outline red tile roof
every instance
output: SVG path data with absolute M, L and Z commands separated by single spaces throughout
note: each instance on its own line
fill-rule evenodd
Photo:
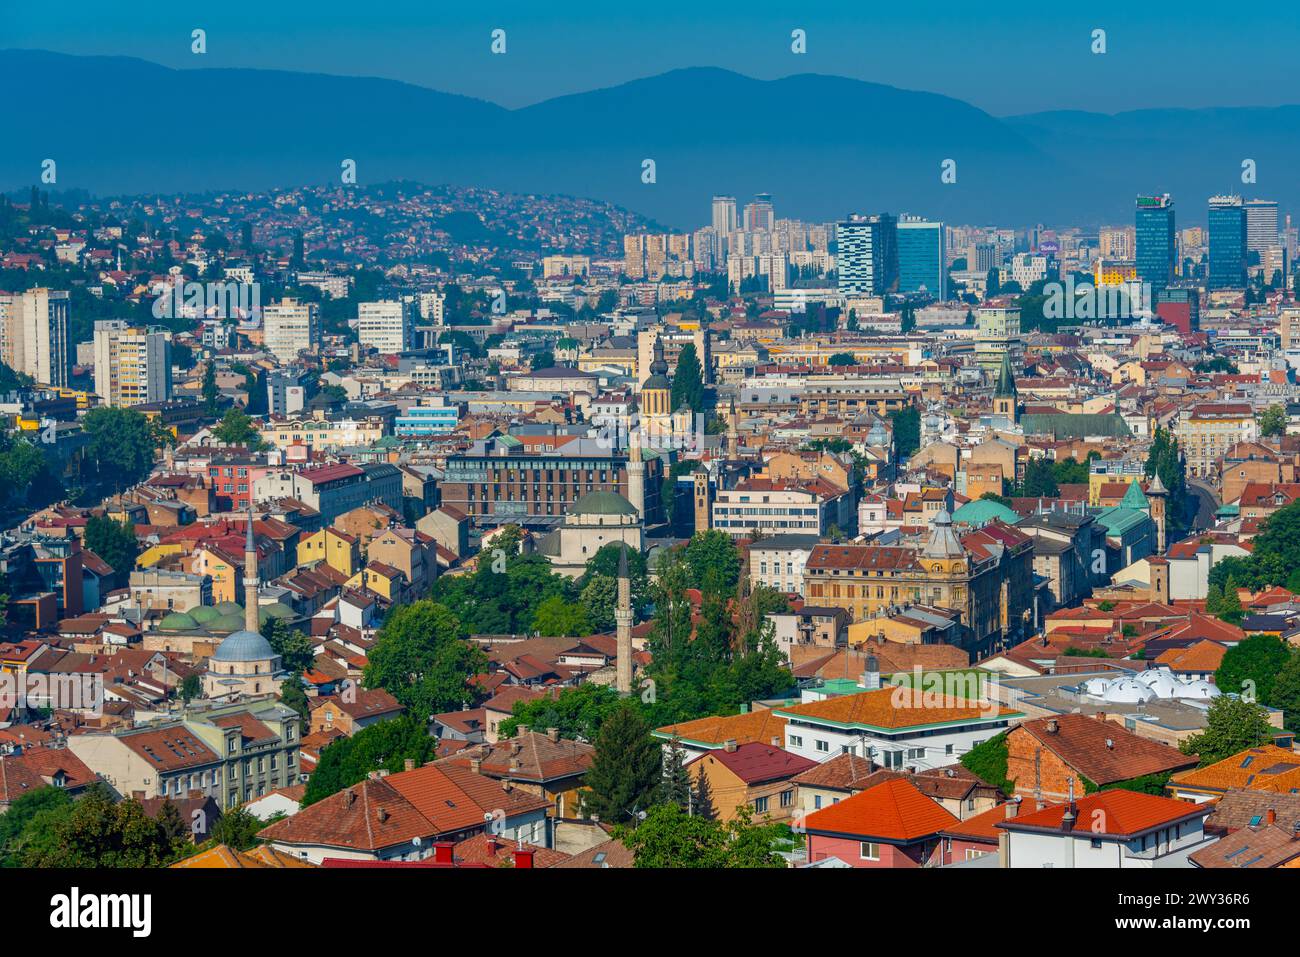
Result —
M 1070 831 L 1100 837 L 1130 839 L 1163 827 L 1207 816 L 1213 808 L 1207 804 L 1195 805 L 1185 801 L 1120 789 L 1113 789 L 1092 794 L 1076 802 L 1076 817 Z M 996 827 L 1014 831 L 1034 832 L 1039 831 L 1062 832 L 1064 816 L 1069 805 L 1062 803 L 1000 822 Z
M 735 750 L 715 749 L 699 756 L 687 763 L 688 767 L 702 761 L 717 761 L 747 784 L 751 785 L 786 779 L 817 766 L 817 762 L 768 744 L 753 742 L 737 746 Z
M 930 837 L 961 822 L 956 817 L 934 801 L 926 797 L 908 780 L 894 778 L 806 816 L 803 823 L 810 834 L 844 835 L 863 840 L 878 840 L 889 843 L 909 843 Z

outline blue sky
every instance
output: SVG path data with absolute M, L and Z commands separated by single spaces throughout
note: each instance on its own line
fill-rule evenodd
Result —
M 1052 109 L 1084 109 L 1109 112 L 1148 107 L 1269 106 L 1297 101 L 1288 67 L 1300 36 L 1300 19 L 1264 5 L 1234 5 L 1229 16 L 1201 0 L 1147 2 L 1141 12 L 1103 4 L 1095 13 L 1037 2 L 822 2 L 629 0 L 599 4 L 574 0 L 566 4 L 527 2 L 452 4 L 435 0 L 267 0 L 193 4 L 164 0 L 131 0 L 126 4 L 89 0 L 61 0 L 57 3 L 10 3 L 0 17 L 0 47 L 40 48 L 68 53 L 131 55 L 174 67 L 259 67 L 387 77 L 516 106 L 686 66 L 719 66 L 764 79 L 806 71 L 835 74 L 955 96 L 997 115 Z M 497 26 L 507 31 L 507 55 L 491 56 L 488 35 Z M 208 54 L 190 54 L 190 33 L 196 26 L 208 30 Z M 790 32 L 797 27 L 808 31 L 808 52 L 800 57 L 790 52 Z M 1106 29 L 1108 53 L 1094 56 L 1089 50 L 1093 28 Z M 708 90 L 701 90 L 700 105 L 708 106 Z

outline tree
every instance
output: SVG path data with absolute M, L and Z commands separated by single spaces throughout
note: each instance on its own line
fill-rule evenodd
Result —
M 845 367 L 856 366 L 857 363 L 855 357 L 850 353 L 839 352 L 834 354 L 827 359 L 827 364 L 832 367 Z
M 893 437 L 896 456 L 900 459 L 906 458 L 913 454 L 920 446 L 920 411 L 914 406 L 910 405 L 902 409 L 896 411 L 890 415 L 893 428 Z
M 215 360 L 209 358 L 205 365 L 201 389 L 205 416 L 215 417 L 219 410 L 219 391 L 216 381 L 216 371 Z
M 22 866 L 42 868 L 132 868 L 164 866 L 174 860 L 180 850 L 167 835 L 159 822 L 147 816 L 140 802 L 130 799 L 115 803 L 106 787 L 94 783 L 79 800 L 66 805 L 46 808 L 34 815 L 22 833 Z
M 311 667 L 315 659 L 315 651 L 311 640 L 301 631 L 290 627 L 284 619 L 271 616 L 264 628 L 264 635 L 274 651 L 281 657 L 283 667 L 294 672 L 301 672 Z
M 1199 756 L 1199 766 L 1204 767 L 1232 756 L 1242 751 L 1270 742 L 1276 730 L 1269 724 L 1266 712 L 1258 705 L 1242 698 L 1225 694 L 1215 699 L 1208 709 L 1206 730 L 1183 740 L 1179 749 L 1185 754 Z
M 256 834 L 266 826 L 265 822 L 244 808 L 233 808 L 224 812 L 212 825 L 209 832 L 210 838 L 218 844 L 222 844 L 240 851 L 247 851 L 261 843 Z
M 486 658 L 482 651 L 461 640 L 459 619 L 443 605 L 426 600 L 393 608 L 369 652 L 365 675 L 366 687 L 386 689 L 413 714 L 424 720 L 432 714 L 460 707 L 473 698 L 466 680 L 486 670 Z
M 654 804 L 662 777 L 663 759 L 661 748 L 649 734 L 650 728 L 633 703 L 624 700 L 604 722 L 595 744 L 597 750 L 585 777 L 584 806 L 588 814 L 612 825 L 626 823 L 633 812 L 646 810 Z
M 395 773 L 403 770 L 407 759 L 413 759 L 418 766 L 436 756 L 437 740 L 429 735 L 425 721 L 407 714 L 397 718 L 382 721 L 364 728 L 350 737 L 337 738 L 322 749 L 317 767 L 309 779 L 301 806 L 306 807 L 365 779 L 372 771 L 385 770 Z
M 164 835 L 175 846 L 180 846 L 190 840 L 192 832 L 176 804 L 168 797 L 164 801 L 160 808 L 156 819 Z
M 671 407 L 675 411 L 684 407 L 695 413 L 704 412 L 704 386 L 700 361 L 693 343 L 688 343 L 681 349 L 673 378 L 671 394 Z
M 1024 497 L 1035 497 L 1056 498 L 1060 493 L 1058 484 L 1052 463 L 1046 459 L 1040 458 L 1030 460 L 1026 466 L 1024 479 L 1020 489 Z
M 1233 579 L 1229 577 L 1223 591 L 1222 599 L 1216 614 L 1219 619 L 1233 625 L 1238 625 L 1244 617 L 1244 610 L 1238 593 L 1238 589 Z
M 213 437 L 219 441 L 228 445 L 241 445 L 253 448 L 260 446 L 261 442 L 259 434 L 253 420 L 243 411 L 233 407 L 224 414 L 221 420 L 212 430 Z
M 1259 431 L 1262 436 L 1280 436 L 1286 433 L 1288 422 L 1288 418 L 1285 407 L 1281 405 L 1272 405 L 1263 411 L 1259 417 Z
M 561 596 L 555 595 L 543 601 L 538 607 L 534 615 L 533 628 L 540 635 L 550 637 L 585 636 L 592 634 L 593 630 L 585 606 L 568 602 Z
M 49 810 L 60 811 L 72 803 L 72 799 L 65 789 L 49 785 L 23 794 L 11 803 L 8 810 L 0 818 L 0 867 L 22 867 L 23 835 L 30 822 L 40 813 Z
M 1285 728 L 1293 732 L 1300 731 L 1300 649 L 1291 649 L 1285 662 L 1276 674 L 1268 703 L 1270 706 L 1283 710 Z
M 519 725 L 523 724 L 531 728 L 556 728 L 562 738 L 595 741 L 605 720 L 620 707 L 621 698 L 613 686 L 584 682 L 575 687 L 563 689 L 556 697 L 545 696 L 529 702 L 515 702 L 513 714 L 498 725 L 498 736 L 504 739 L 513 737 Z
M 198 674 L 192 673 L 185 676 L 180 685 L 180 695 L 183 701 L 188 702 L 202 695 L 202 683 Z
M 1167 491 L 1167 537 L 1170 542 L 1177 541 L 1183 537 L 1188 529 L 1187 510 L 1187 489 L 1185 460 L 1180 450 L 1178 440 L 1166 429 L 1157 427 L 1143 472 L 1148 479 L 1157 474 Z
M 91 516 L 87 521 L 85 532 L 85 547 L 109 564 L 120 577 L 133 569 L 139 550 L 139 544 L 135 534 L 133 523 L 128 522 L 120 523 L 106 516 Z
M 645 818 L 634 827 L 623 826 L 617 829 L 617 835 L 634 855 L 635 866 L 639 868 L 697 868 L 720 869 L 755 868 L 784 868 L 785 860 L 773 849 L 782 832 L 778 825 L 756 825 L 751 823 L 748 806 L 742 806 L 733 820 L 724 822 L 689 814 L 676 804 L 661 804 L 649 810 Z
M 1252 635 L 1227 650 L 1215 675 L 1215 684 L 1221 691 L 1241 694 L 1271 705 L 1274 682 L 1279 672 L 1288 661 L 1291 654 L 1289 646 L 1279 638 L 1266 635 Z
M 716 811 L 713 801 L 711 787 L 707 775 L 700 774 L 695 777 L 692 804 L 692 815 L 711 821 L 716 817 Z
M 659 800 L 666 804 L 673 804 L 685 810 L 690 810 L 693 797 L 692 788 L 692 778 L 685 766 L 685 753 L 678 738 L 674 737 L 670 744 L 667 763 L 664 768 Z
M 282 704 L 298 713 L 300 719 L 299 732 L 305 732 L 309 723 L 309 702 L 299 674 L 295 673 L 281 682 L 279 696 Z
M 107 407 L 98 407 L 89 411 L 82 421 L 83 430 L 87 437 L 87 458 L 94 463 L 97 476 L 112 487 L 119 490 L 142 480 L 153 466 L 156 438 L 145 415 L 130 409 Z
M 692 586 L 704 591 L 729 594 L 734 590 L 739 580 L 742 562 L 734 541 L 727 533 L 714 529 L 696 533 L 685 546 L 684 558 L 690 571 Z

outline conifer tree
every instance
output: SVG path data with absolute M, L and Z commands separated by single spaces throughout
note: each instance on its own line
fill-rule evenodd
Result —
M 661 747 L 649 734 L 650 728 L 635 705 L 628 699 L 605 720 L 595 743 L 596 752 L 585 778 L 587 789 L 584 793 L 584 805 L 588 814 L 612 825 L 629 823 L 631 814 L 645 810 L 656 802 L 663 778 L 664 761 Z

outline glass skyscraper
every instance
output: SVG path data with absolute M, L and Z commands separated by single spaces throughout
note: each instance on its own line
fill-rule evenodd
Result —
M 1211 290 L 1244 288 L 1246 278 L 1247 244 L 1246 212 L 1240 196 L 1216 196 L 1210 198 L 1208 216 L 1208 259 L 1207 288 Z
M 1173 282 L 1175 258 L 1175 217 L 1172 200 L 1167 193 L 1160 196 L 1138 196 L 1136 204 L 1135 231 L 1135 270 L 1139 281 L 1150 284 L 1153 295 Z
M 888 213 L 875 216 L 859 217 L 837 224 L 837 252 L 838 290 L 844 296 L 879 296 L 896 289 L 899 266 L 896 219 Z
M 927 221 L 918 217 L 902 217 L 897 224 L 898 276 L 898 292 L 903 293 L 925 293 L 939 301 L 947 299 L 945 231 L 943 223 Z

